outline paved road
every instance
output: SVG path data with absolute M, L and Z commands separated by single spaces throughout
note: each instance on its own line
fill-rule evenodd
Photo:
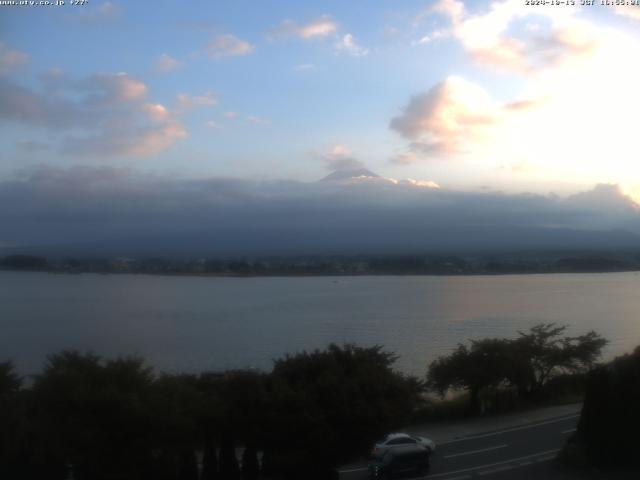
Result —
M 469 436 L 439 444 L 431 459 L 431 469 L 427 476 L 418 478 L 445 480 L 456 480 L 504 478 L 504 472 L 520 468 L 528 469 L 552 460 L 565 443 L 569 435 L 575 430 L 579 415 L 570 414 L 537 422 Z M 366 463 L 341 470 L 340 480 L 362 480 L 367 478 Z M 429 432 L 415 432 L 429 437 Z

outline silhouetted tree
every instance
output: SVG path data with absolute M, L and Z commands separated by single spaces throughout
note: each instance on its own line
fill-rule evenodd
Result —
M 470 400 L 470 411 L 474 413 L 480 411 L 479 394 L 483 388 L 499 385 L 507 379 L 509 364 L 509 341 L 498 339 L 485 339 L 471 342 L 470 348 L 460 343 L 452 354 L 440 357 L 431 363 L 428 373 L 427 382 L 430 387 L 443 395 L 449 388 L 458 388 L 465 389 L 469 392 Z
M 155 419 L 149 417 L 146 407 L 149 389 L 153 379 L 150 368 L 144 366 L 143 361 L 137 358 L 118 359 L 103 364 L 98 356 L 70 351 L 66 351 L 49 357 L 43 373 L 36 378 L 33 389 L 36 406 L 37 437 L 47 457 L 59 464 L 73 466 L 76 480 L 111 478 L 115 475 L 123 479 L 143 477 L 148 471 L 151 459 L 151 427 Z
M 218 470 L 218 459 L 217 448 L 214 436 L 209 432 L 205 434 L 202 465 L 202 476 L 201 480 L 217 480 L 220 478 Z
M 181 374 L 177 375 L 162 374 L 154 382 L 151 389 L 151 395 L 148 408 L 152 417 L 155 421 L 152 426 L 154 451 L 159 453 L 168 465 L 164 470 L 163 475 L 168 479 L 177 480 L 190 479 L 197 474 L 197 460 L 195 456 L 196 450 L 202 446 L 202 426 L 199 422 L 199 413 L 203 407 L 203 396 L 198 387 L 198 378 L 194 375 Z
M 556 375 L 563 373 L 583 373 L 592 368 L 608 341 L 593 331 L 577 337 L 562 337 L 568 326 L 557 326 L 553 323 L 535 325 L 527 332 L 518 332 L 520 337 L 513 341 L 512 367 L 515 374 L 512 382 L 518 386 L 520 393 L 534 394 L 544 387 L 548 381 Z
M 4 258 L 0 265 L 1 265 L 8 269 L 15 270 L 42 270 L 48 268 L 48 263 L 45 258 L 31 255 L 11 255 Z
M 601 467 L 629 467 L 640 468 L 640 458 L 637 453 L 638 449 L 638 431 L 640 431 L 640 371 L 640 346 L 633 353 L 618 357 L 607 365 L 598 367 L 589 374 L 585 398 L 576 434 L 569 442 L 584 452 L 589 463 Z
M 259 476 L 259 464 L 257 456 L 257 449 L 254 444 L 250 444 L 245 447 L 242 457 L 242 476 L 243 480 L 257 480 Z
M 224 480 L 240 480 L 240 470 L 236 454 L 235 443 L 232 433 L 227 431 L 223 433 L 222 438 L 220 452 L 220 478 Z
M 22 385 L 23 379 L 15 371 L 14 364 L 10 361 L 3 362 L 0 362 L 0 401 L 7 399 L 17 393 Z
M 532 395 L 540 391 L 550 379 L 564 373 L 583 373 L 593 367 L 607 341 L 592 331 L 578 337 L 561 337 L 567 327 L 551 323 L 535 325 L 527 333 L 519 332 L 519 337 L 515 339 L 487 339 L 470 341 L 470 346 L 461 344 L 449 355 L 439 357 L 430 364 L 427 378 L 429 387 L 443 395 L 450 388 L 466 389 L 470 396 L 470 409 L 473 413 L 480 410 L 479 396 L 482 389 L 508 383 L 517 387 L 521 395 Z
M 16 478 L 23 468 L 25 449 L 26 433 L 26 416 L 23 406 L 22 398 L 24 394 L 21 390 L 23 379 L 16 373 L 14 365 L 11 361 L 0 362 L 0 478 Z
M 348 344 L 341 347 L 331 343 L 327 349 L 301 353 L 276 360 L 269 384 L 270 401 L 269 436 L 265 446 L 263 466 L 267 474 L 285 470 L 292 476 L 326 475 L 326 471 L 343 461 L 368 452 L 372 444 L 380 435 L 403 424 L 419 402 L 420 383 L 416 379 L 403 376 L 391 368 L 396 358 L 393 354 L 384 352 L 380 346 L 363 348 Z M 314 471 L 309 471 L 309 465 L 314 465 Z

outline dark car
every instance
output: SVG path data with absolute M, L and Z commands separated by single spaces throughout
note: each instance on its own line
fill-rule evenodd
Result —
M 369 479 L 391 479 L 413 474 L 423 474 L 427 472 L 430 464 L 429 458 L 431 452 L 426 448 L 419 445 L 408 445 L 404 446 L 398 446 L 386 451 L 379 456 L 373 456 L 369 464 Z

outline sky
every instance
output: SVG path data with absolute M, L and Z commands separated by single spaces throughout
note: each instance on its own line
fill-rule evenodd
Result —
M 367 212 L 379 211 L 380 197 L 403 213 L 422 208 L 433 212 L 438 201 L 457 205 L 458 213 L 469 209 L 464 202 L 486 205 L 484 217 L 503 214 L 517 198 L 537 198 L 528 226 L 584 228 L 635 228 L 640 186 L 637 113 L 640 109 L 640 6 L 529 5 L 524 0 L 487 2 L 448 0 L 257 1 L 127 2 L 91 0 L 83 4 L 17 5 L 0 1 L 0 200 L 0 220 L 13 227 L 0 234 L 0 247 L 63 239 L 52 231 L 73 226 L 79 238 L 91 228 L 86 218 L 109 217 L 108 231 L 131 235 L 122 212 L 136 210 L 135 218 L 154 216 L 138 205 L 164 205 L 156 221 L 166 227 L 168 218 L 193 218 L 187 211 L 238 211 L 261 202 L 317 205 L 331 218 L 336 198 L 367 206 Z M 347 179 L 338 190 L 315 183 L 333 171 L 365 169 L 378 175 Z M 585 223 L 583 214 L 552 221 L 533 211 L 557 211 L 578 200 L 596 221 Z M 621 220 L 620 208 L 631 215 Z

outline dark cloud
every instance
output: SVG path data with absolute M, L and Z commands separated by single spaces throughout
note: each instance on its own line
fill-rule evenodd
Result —
M 567 198 L 528 194 L 514 195 L 497 192 L 472 193 L 422 187 L 417 184 L 380 178 L 364 178 L 349 183 L 333 182 L 306 183 L 289 181 L 256 182 L 225 178 L 183 180 L 141 175 L 134 170 L 85 166 L 66 169 L 46 167 L 23 172 L 0 184 L 0 221 L 3 226 L 0 244 L 35 245 L 38 249 L 61 244 L 66 254 L 93 252 L 108 254 L 218 255 L 267 254 L 386 253 L 532 248 L 615 246 L 638 239 L 629 235 L 609 235 L 604 229 L 624 229 L 640 233 L 638 210 L 634 202 L 613 186 L 597 186 L 594 190 Z M 604 195 L 619 207 L 614 226 L 607 214 L 613 206 L 596 200 Z

